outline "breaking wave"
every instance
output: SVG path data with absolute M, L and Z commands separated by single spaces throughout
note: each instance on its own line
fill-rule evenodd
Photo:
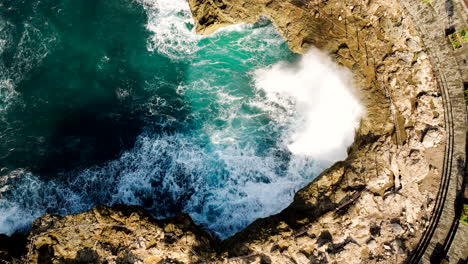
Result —
M 9 234 L 29 225 L 33 219 L 46 212 L 65 215 L 86 210 L 97 204 L 110 204 L 120 203 L 141 205 L 157 217 L 162 218 L 182 212 L 188 212 L 197 223 L 223 238 L 233 235 L 258 218 L 277 213 L 291 203 L 295 192 L 304 186 L 331 164 L 346 157 L 346 149 L 353 140 L 355 130 L 363 112 L 352 91 L 350 72 L 336 65 L 325 55 L 314 49 L 302 57 L 292 54 L 275 30 L 266 20 L 253 25 L 237 25 L 208 36 L 196 36 L 188 5 L 185 0 L 138 0 L 146 10 L 148 21 L 146 27 L 152 34 L 147 44 L 148 54 L 156 54 L 184 64 L 183 76 L 170 85 L 178 96 L 176 110 L 175 101 L 160 96 L 159 77 L 146 82 L 145 89 L 153 96 L 143 105 L 152 119 L 147 123 L 132 149 L 124 152 L 117 159 L 95 166 L 61 173 L 56 177 L 48 178 L 20 169 L 5 173 L 0 182 L 0 232 Z M 124 99 L 129 93 L 117 89 L 117 94 Z M 174 127 L 178 128 L 161 131 L 161 127 Z M 182 117 L 173 113 L 186 111 Z

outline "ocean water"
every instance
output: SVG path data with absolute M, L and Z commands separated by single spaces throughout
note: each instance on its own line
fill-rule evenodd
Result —
M 344 159 L 363 111 L 352 90 L 351 74 L 315 48 L 303 56 L 293 54 L 270 23 L 264 19 L 253 25 L 239 25 L 228 27 L 208 36 L 195 35 L 193 21 L 186 0 L 5 0 L 0 3 L 0 233 L 8 234 L 27 229 L 35 218 L 45 213 L 64 215 L 84 211 L 98 204 L 112 205 L 118 203 L 141 205 L 159 219 L 181 213 L 188 212 L 196 222 L 220 238 L 231 236 L 258 218 L 278 213 L 292 201 L 294 194 L 335 161 Z

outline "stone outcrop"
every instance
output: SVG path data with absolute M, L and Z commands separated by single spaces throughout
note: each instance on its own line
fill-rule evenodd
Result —
M 28 253 L 24 258 L 26 262 L 53 263 L 119 263 L 222 263 L 232 261 L 245 263 L 401 263 L 416 246 L 431 214 L 440 179 L 446 135 L 444 127 L 444 111 L 441 93 L 436 82 L 431 64 L 420 37 L 396 0 L 189 0 L 199 33 L 208 34 L 221 27 L 242 22 L 253 23 L 261 17 L 270 19 L 294 52 L 302 53 L 312 46 L 325 50 L 340 64 L 353 70 L 360 99 L 368 111 L 357 132 L 355 142 L 350 148 L 347 160 L 337 163 L 297 193 L 292 204 L 278 215 L 258 220 L 236 235 L 222 242 L 213 241 L 185 215 L 162 221 L 152 220 L 136 208 L 115 208 L 99 207 L 81 214 L 63 217 L 46 215 L 37 220 L 29 237 Z
M 214 246 L 209 235 L 194 225 L 189 215 L 180 215 L 176 217 L 160 221 L 152 219 L 140 208 L 120 205 L 112 208 L 99 206 L 89 211 L 80 214 L 61 217 L 49 215 L 45 215 L 35 221 L 29 239 L 28 253 L 25 258 L 25 262 L 32 263 L 170 263 L 192 263 L 207 262 L 215 258 Z

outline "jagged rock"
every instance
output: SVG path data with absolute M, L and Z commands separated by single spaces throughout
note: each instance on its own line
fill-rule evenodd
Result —
M 162 221 L 155 220 L 150 217 L 140 208 L 128 206 L 118 206 L 111 208 L 99 206 L 91 210 L 80 214 L 61 217 L 45 215 L 35 221 L 29 239 L 28 254 L 25 261 L 29 263 L 194 263 L 210 261 L 215 256 L 210 236 L 196 226 L 188 215 L 182 215 Z

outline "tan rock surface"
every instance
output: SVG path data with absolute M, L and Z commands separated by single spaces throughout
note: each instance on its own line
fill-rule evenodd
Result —
M 188 215 L 183 215 L 162 221 L 158 221 L 151 218 L 142 210 L 136 207 L 124 206 L 119 206 L 112 208 L 98 206 L 90 211 L 79 214 L 62 217 L 47 215 L 41 217 L 33 223 L 33 230 L 29 237 L 28 254 L 26 258 L 26 263 L 177 263 L 191 263 L 208 262 L 215 256 L 211 239 L 208 234 L 195 226 Z

